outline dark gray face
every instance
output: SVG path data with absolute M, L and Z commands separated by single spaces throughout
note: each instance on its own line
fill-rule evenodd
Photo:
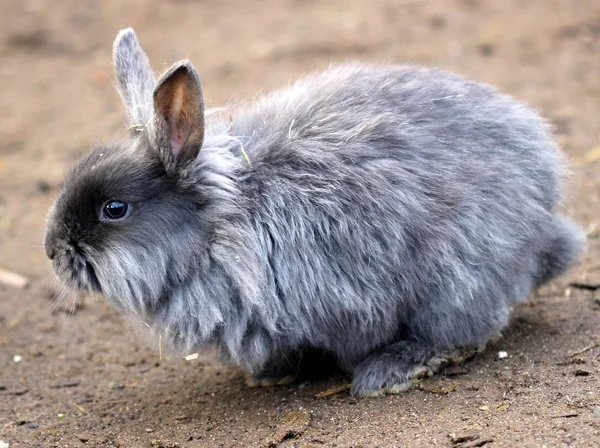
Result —
M 194 222 L 201 204 L 201 198 L 193 191 L 187 191 L 179 185 L 177 180 L 167 174 L 159 158 L 120 146 L 98 147 L 81 160 L 69 176 L 51 211 L 45 238 L 45 250 L 57 275 L 67 286 L 103 292 L 114 281 L 127 281 L 120 276 L 127 273 L 129 260 L 147 261 L 150 265 L 154 252 L 165 246 L 160 242 L 176 229 L 183 230 Z M 111 278 L 110 264 L 114 264 L 121 260 L 121 269 L 114 269 L 114 278 Z M 131 282 L 139 273 L 138 267 L 131 266 Z
M 186 61 L 175 64 L 156 81 L 146 55 L 142 50 L 133 31 L 129 29 L 118 34 L 113 49 L 113 57 L 120 93 L 136 132 L 127 144 L 96 148 L 79 162 L 68 178 L 51 211 L 45 241 L 45 248 L 58 277 L 69 287 L 98 291 L 117 304 L 141 312 L 151 311 L 167 300 L 172 289 L 189 279 L 206 254 L 205 194 L 197 184 L 195 163 L 204 139 L 204 110 L 202 92 L 198 75 L 192 65 Z
M 102 291 L 94 263 L 94 257 L 110 248 L 116 239 L 126 239 L 136 221 L 152 199 L 168 189 L 167 183 L 161 180 L 162 173 L 159 165 L 138 166 L 132 165 L 128 166 L 125 158 L 122 163 L 114 162 L 122 148 L 114 147 L 97 148 L 81 160 L 67 179 L 50 215 L 45 238 L 45 248 L 47 256 L 52 260 L 54 270 L 59 278 L 68 286 Z M 118 201 L 127 209 L 125 215 L 111 221 L 106 209 L 114 208 L 111 203 Z

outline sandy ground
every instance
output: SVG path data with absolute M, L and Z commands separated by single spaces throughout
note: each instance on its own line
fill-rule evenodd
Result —
M 21 289 L 0 284 L 0 440 L 16 447 L 250 447 L 259 446 L 302 447 L 449 446 L 462 447 L 600 447 L 600 293 L 567 286 L 572 282 L 600 284 L 600 162 L 589 152 L 600 145 L 600 3 L 596 0 L 347 0 L 312 0 L 84 1 L 0 1 L 0 266 L 27 276 L 30 287 Z M 109 52 L 118 29 L 134 25 L 158 72 L 184 56 L 192 59 L 202 76 L 209 107 L 278 87 L 313 69 L 326 67 L 331 61 L 354 59 L 388 62 L 411 62 L 441 66 L 492 84 L 536 107 L 556 125 L 557 136 L 574 165 L 564 209 L 589 230 L 589 252 L 569 274 L 541 290 L 517 310 L 505 336 L 476 358 L 422 383 L 418 389 L 402 395 L 377 399 L 353 399 L 345 391 L 325 398 L 314 398 L 319 393 L 348 383 L 340 374 L 276 389 L 247 389 L 241 372 L 219 365 L 207 354 L 194 361 L 160 358 L 158 348 L 144 339 L 103 300 L 87 300 L 72 310 L 69 302 L 51 310 L 53 277 L 41 246 L 45 214 L 70 164 L 93 144 L 125 135 L 124 112 L 114 91 Z M 507 351 L 507 359 L 498 360 L 498 351 Z

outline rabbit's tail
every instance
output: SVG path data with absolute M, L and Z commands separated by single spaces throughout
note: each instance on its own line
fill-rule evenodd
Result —
M 569 266 L 580 254 L 583 251 L 585 243 L 585 236 L 580 228 L 573 222 L 567 218 L 559 215 L 554 215 L 552 225 L 549 232 L 549 238 L 547 248 L 541 253 L 540 268 L 538 276 L 538 286 L 556 277 L 566 271 Z

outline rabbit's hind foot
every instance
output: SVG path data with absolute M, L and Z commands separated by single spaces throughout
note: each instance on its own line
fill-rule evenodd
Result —
M 476 347 L 472 346 L 437 353 L 431 348 L 417 342 L 407 341 L 401 341 L 385 348 L 371 355 L 358 365 L 354 372 L 351 391 L 351 395 L 366 397 L 375 397 L 401 393 L 410 389 L 424 379 L 430 377 L 441 369 L 452 364 L 459 364 L 471 358 L 483 350 L 483 346 Z

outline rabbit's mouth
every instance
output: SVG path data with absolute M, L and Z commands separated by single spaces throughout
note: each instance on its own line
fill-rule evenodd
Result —
M 87 262 L 86 267 L 88 280 L 90 285 L 90 289 L 91 289 L 96 292 L 101 292 L 101 286 L 97 276 L 93 267 L 93 266 L 88 263 Z
M 88 262 L 84 253 L 73 246 L 68 246 L 52 259 L 54 271 L 59 279 L 64 282 L 68 286 L 75 289 L 92 291 L 97 292 L 102 292 L 100 283 L 93 266 Z

